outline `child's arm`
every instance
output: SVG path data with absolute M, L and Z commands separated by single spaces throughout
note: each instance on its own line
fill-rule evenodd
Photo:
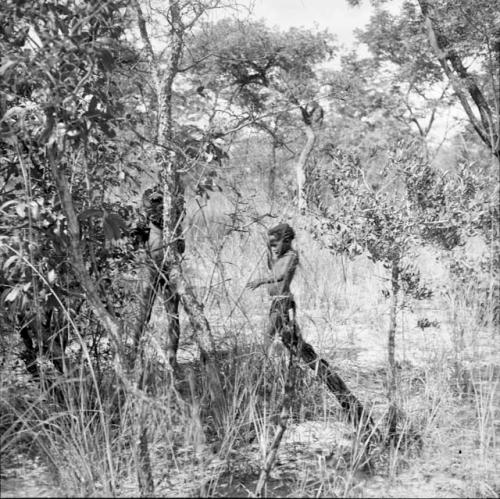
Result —
M 282 257 L 282 264 L 278 265 L 275 263 L 273 271 L 269 274 L 262 278 L 253 280 L 247 283 L 246 287 L 253 290 L 262 285 L 267 284 L 271 284 L 281 282 L 292 275 L 298 264 L 298 255 L 293 251 L 291 251 Z M 276 267 L 278 268 L 278 272 L 275 272 Z

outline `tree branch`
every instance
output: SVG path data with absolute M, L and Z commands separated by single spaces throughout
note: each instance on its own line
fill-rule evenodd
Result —
M 61 204 L 67 220 L 68 232 L 69 248 L 74 270 L 83 289 L 93 312 L 101 324 L 108 333 L 115 345 L 117 353 L 121 352 L 121 342 L 119 334 L 119 325 L 115 318 L 108 311 L 105 305 L 101 299 L 96 285 L 91 278 L 86 266 L 80 244 L 80 227 L 67 180 L 63 172 L 59 167 L 56 160 L 56 152 L 54 147 L 48 149 L 48 159 L 51 170 L 57 189 Z
M 149 62 L 151 63 L 155 62 L 155 58 L 153 49 L 149 35 L 147 29 L 146 21 L 141 7 L 138 0 L 133 0 L 133 6 L 135 9 L 137 14 L 137 18 L 140 35 L 145 47 Z
M 498 132 L 495 131 L 492 116 L 491 110 L 483 94 L 472 77 L 468 72 L 457 52 L 451 47 L 449 47 L 449 41 L 439 30 L 432 19 L 433 13 L 433 9 L 427 0 L 418 0 L 424 19 L 424 23 L 427 31 L 430 44 L 435 53 L 444 72 L 450 81 L 472 125 L 481 139 L 492 151 L 497 158 L 500 158 L 500 152 Z M 469 103 L 466 93 L 463 91 L 462 84 L 464 84 L 470 97 L 474 103 L 479 112 L 479 121 L 476 117 Z

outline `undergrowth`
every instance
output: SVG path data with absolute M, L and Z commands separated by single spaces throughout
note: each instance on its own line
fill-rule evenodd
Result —
M 213 359 L 223 389 L 214 392 L 208 365 L 198 359 L 192 336 L 184 334 L 179 353 L 180 370 L 173 377 L 161 352 L 164 313 L 158 303 L 149 331 L 142 368 L 146 388 L 141 394 L 125 392 L 109 363 L 96 366 L 84 358 L 62 377 L 46 364 L 39 383 L 29 379 L 15 362 L 19 344 L 5 345 L 1 382 L 0 419 L 2 470 L 10 469 L 20 454 L 27 460 L 40 455 L 54 482 L 54 491 L 69 496 L 127 496 L 139 494 L 137 478 L 141 465 L 140 434 L 145 427 L 156 495 L 251 496 L 277 426 L 288 360 L 287 352 L 277 343 L 268 356 L 262 347 L 267 304 L 265 295 L 245 293 L 244 285 L 263 265 L 261 248 L 249 244 L 259 233 L 227 234 L 223 232 L 195 246 L 206 257 L 186 260 L 186 267 L 203 298 L 218 347 Z M 473 295 L 445 299 L 428 303 L 426 307 L 439 307 L 440 327 L 417 328 L 418 310 L 406 313 L 406 330 L 398 331 L 399 359 L 398 384 L 399 432 L 391 447 L 380 443 L 369 450 L 359 431 L 347 422 L 336 401 L 307 366 L 300 366 L 288 428 L 264 492 L 270 496 L 358 497 L 436 494 L 485 497 L 499 496 L 500 484 L 495 470 L 499 466 L 498 425 L 500 372 L 492 360 L 496 348 L 486 351 L 481 341 L 491 346 L 498 335 L 492 328 L 473 324 L 464 306 L 478 307 Z M 299 320 L 304 336 L 327 359 L 370 410 L 377 427 L 383 434 L 388 415 L 385 346 L 386 303 L 381 292 L 385 283 L 372 263 L 362 259 L 352 262 L 333 257 L 302 235 L 296 246 L 310 249 L 303 257 L 293 289 L 299 305 Z M 456 348 L 457 333 L 465 348 Z M 186 317 L 182 317 L 183 329 L 188 329 Z M 361 359 L 370 353 L 369 363 Z

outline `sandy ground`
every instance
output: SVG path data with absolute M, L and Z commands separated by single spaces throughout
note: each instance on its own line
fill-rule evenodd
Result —
M 500 493 L 500 479 L 496 479 L 497 489 L 493 489 L 494 477 L 487 481 L 484 472 L 484 456 L 477 444 L 477 434 L 473 432 L 474 404 L 470 401 L 461 413 L 453 406 L 454 419 L 431 435 L 434 441 L 419 454 L 400 460 L 397 473 L 392 474 L 381 468 L 376 474 L 349 473 L 349 456 L 352 452 L 352 428 L 329 417 L 316 421 L 293 422 L 287 429 L 269 483 L 267 493 L 274 497 L 311 492 L 322 493 L 319 483 L 330 483 L 338 493 L 356 497 L 441 497 L 494 496 Z M 315 315 L 314 310 L 300 310 L 299 318 L 304 336 L 340 372 L 354 392 L 364 400 L 385 404 L 383 382 L 375 373 L 386 366 L 386 329 L 387 317 L 382 314 L 379 322 L 369 326 L 353 323 L 333 326 L 324 323 L 324 315 Z M 208 448 L 199 450 L 198 464 L 184 467 L 181 472 L 159 480 L 156 492 L 159 496 L 179 496 L 207 494 L 247 496 L 255 489 L 262 458 L 269 441 L 261 440 L 240 448 L 231 455 L 231 464 L 220 462 Z M 437 327 L 422 329 L 415 327 L 417 317 L 421 310 L 414 314 L 407 312 L 397 336 L 397 360 L 410 370 L 446 359 L 452 351 L 452 335 L 445 320 Z M 47 497 L 64 495 L 54 484 L 50 475 L 40 462 L 19 457 L 18 463 L 3 464 L 0 497 Z M 493 339 L 491 332 L 478 331 L 466 345 L 463 358 L 474 359 L 474 366 L 500 366 L 499 347 Z M 492 403 L 496 405 L 496 436 L 489 456 L 491 469 L 500 471 L 500 391 L 497 381 L 497 390 Z M 137 495 L 135 477 L 130 477 L 130 483 L 123 483 L 119 496 Z M 253 317 L 256 323 L 264 323 L 265 317 Z M 432 319 L 432 309 L 424 313 Z M 185 345 L 189 358 L 193 352 Z M 341 469 L 343 478 L 338 478 Z

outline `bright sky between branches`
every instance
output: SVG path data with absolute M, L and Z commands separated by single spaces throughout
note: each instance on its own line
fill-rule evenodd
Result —
M 263 18 L 271 25 L 276 25 L 285 29 L 294 26 L 312 27 L 317 26 L 322 29 L 327 28 L 336 35 L 340 44 L 344 44 L 347 48 L 351 48 L 355 42 L 354 29 L 363 27 L 368 21 L 373 10 L 368 1 L 357 8 L 350 6 L 346 0 L 254 0 L 254 17 Z
M 276 26 L 285 30 L 291 27 L 298 27 L 327 29 L 337 37 L 339 43 L 347 49 L 353 48 L 355 44 L 354 29 L 364 27 L 368 22 L 374 10 L 369 0 L 356 7 L 350 6 L 347 0 L 239 0 L 231 8 L 213 10 L 209 16 L 213 21 L 228 15 L 243 18 L 248 18 L 250 13 L 253 19 L 263 19 L 269 26 Z M 402 0 L 390 0 L 384 3 L 384 8 L 394 12 L 398 10 Z

